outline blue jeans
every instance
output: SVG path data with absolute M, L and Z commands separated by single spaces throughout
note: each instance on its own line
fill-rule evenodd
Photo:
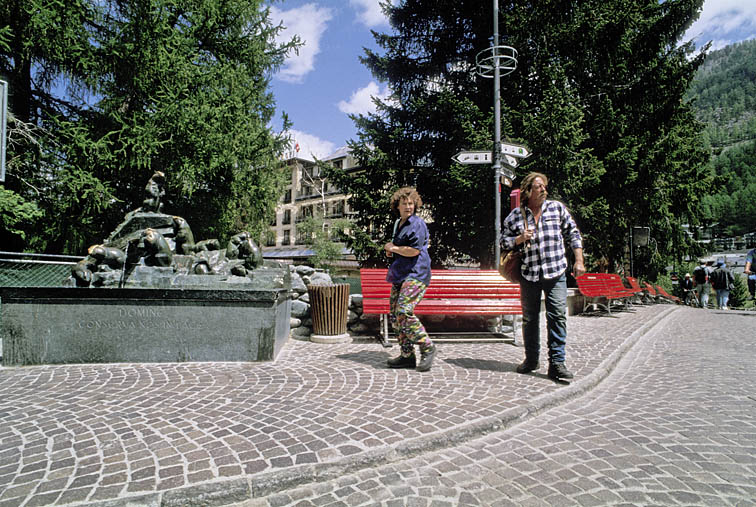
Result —
M 524 280 L 520 283 L 523 318 L 523 337 L 526 362 L 533 364 L 539 360 L 540 346 L 539 326 L 541 302 L 541 293 L 545 293 L 545 302 L 549 355 L 549 361 L 553 363 L 565 361 L 565 347 L 567 331 L 566 322 L 567 287 L 566 274 L 550 280 L 541 278 L 538 282 L 531 282 Z
M 719 309 L 723 309 L 727 308 L 729 297 L 729 289 L 716 289 L 716 294 L 717 304 Z

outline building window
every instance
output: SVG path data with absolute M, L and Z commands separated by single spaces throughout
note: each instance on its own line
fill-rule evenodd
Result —
M 291 224 L 291 210 L 287 208 L 284 212 L 283 216 L 282 225 L 287 225 Z
M 289 187 L 289 189 L 286 189 L 283 201 L 285 203 L 291 203 L 292 201 L 292 191 Z
M 283 231 L 283 240 L 282 245 L 290 245 L 291 243 L 291 230 L 287 229 Z
M 266 246 L 275 246 L 276 244 L 276 235 L 274 231 L 273 231 L 268 230 L 266 236 Z
M 307 244 L 307 240 L 308 240 L 307 236 L 303 230 L 298 230 L 297 233 L 297 244 Z

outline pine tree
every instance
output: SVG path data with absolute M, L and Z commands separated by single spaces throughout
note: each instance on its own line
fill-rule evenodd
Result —
M 279 28 L 271 24 L 263 0 L 194 0 L 179 3 L 166 0 L 80 0 L 45 4 L 46 11 L 30 0 L 12 0 L 0 7 L 0 27 L 10 27 L 7 48 L 0 48 L 0 73 L 9 77 L 12 93 L 11 106 L 18 120 L 28 123 L 33 136 L 11 145 L 8 187 L 46 212 L 37 228 L 35 247 L 55 252 L 80 253 L 88 244 L 101 240 L 119 223 L 125 212 L 141 205 L 145 183 L 155 170 L 166 173 L 166 211 L 187 218 L 199 238 L 226 237 L 243 229 L 261 233 L 273 212 L 279 189 L 277 159 L 288 141 L 268 128 L 276 107 L 268 87 L 270 78 L 294 43 L 279 45 L 273 40 Z
M 535 153 L 515 170 L 518 178 L 533 170 L 549 175 L 551 195 L 567 203 L 583 231 L 589 259 L 606 258 L 614 270 L 622 263 L 631 225 L 650 225 L 658 254 L 646 262 L 649 272 L 660 269 L 664 256 L 682 255 L 693 248 L 680 226 L 700 214 L 699 186 L 714 182 L 700 138 L 700 128 L 683 96 L 703 56 L 688 59 L 691 45 L 676 46 L 683 32 L 697 16 L 703 0 L 583 1 L 507 2 L 502 8 L 499 22 L 504 44 L 518 50 L 517 70 L 502 79 L 502 132 L 507 138 L 526 144 Z M 352 203 L 364 232 L 354 242 L 364 258 L 379 260 L 377 244 L 384 240 L 389 225 L 387 197 L 397 185 L 415 184 L 431 212 L 431 256 L 438 264 L 467 258 L 493 265 L 493 177 L 490 166 L 460 166 L 450 159 L 460 149 L 492 149 L 492 82 L 475 75 L 475 56 L 489 46 L 492 29 L 491 10 L 477 2 L 412 0 L 388 9 L 393 33 L 375 35 L 383 53 L 367 51 L 364 61 L 378 79 L 385 80 L 394 92 L 393 100 L 378 104 L 378 113 L 358 118 L 359 142 L 351 144 L 367 168 L 362 178 L 340 178 L 338 184 L 355 195 Z

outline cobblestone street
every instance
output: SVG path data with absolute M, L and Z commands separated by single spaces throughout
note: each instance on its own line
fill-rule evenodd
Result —
M 651 305 L 610 316 L 569 316 L 568 365 L 577 377 L 571 384 L 547 380 L 545 364 L 537 374 L 519 375 L 513 370 L 522 358 L 522 348 L 506 344 L 439 344 L 440 353 L 430 373 L 387 369 L 384 361 L 394 353 L 375 343 L 327 345 L 291 340 L 275 363 L 106 364 L 0 368 L 0 506 L 37 505 L 385 505 L 582 505 L 625 504 L 751 505 L 756 500 L 756 412 L 752 344 L 756 313 L 705 311 L 669 305 Z

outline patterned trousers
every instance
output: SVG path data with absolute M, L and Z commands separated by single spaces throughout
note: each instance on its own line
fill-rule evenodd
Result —
M 414 345 L 417 344 L 422 352 L 428 350 L 433 344 L 424 327 L 414 312 L 414 308 L 422 299 L 428 286 L 414 279 L 408 279 L 400 284 L 393 284 L 390 297 L 390 321 L 394 330 L 398 333 L 398 342 L 401 348 L 401 354 L 404 358 L 414 354 Z

